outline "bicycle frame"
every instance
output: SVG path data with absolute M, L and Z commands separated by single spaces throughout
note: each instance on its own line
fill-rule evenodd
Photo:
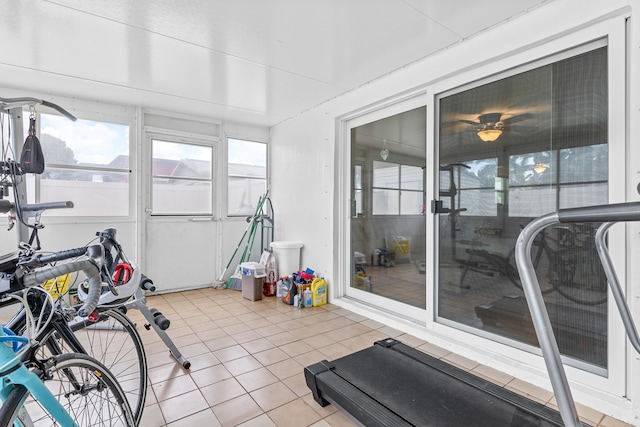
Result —
M 53 347 L 57 345 L 56 340 L 48 340 L 51 335 L 56 334 L 64 340 L 70 347 L 73 352 L 88 354 L 87 350 L 84 348 L 75 335 L 72 329 L 68 323 L 59 312 L 59 308 L 55 306 L 53 316 L 50 323 L 50 328 L 44 330 L 40 337 L 36 337 L 37 340 L 46 344 L 51 349 L 53 354 L 60 354 L 60 350 Z M 22 307 L 6 325 L 12 330 L 20 330 L 24 325 L 26 314 L 26 308 Z M 41 304 L 41 300 L 38 301 L 39 306 L 34 311 L 38 312 L 42 309 Z
M 19 354 L 12 349 L 5 345 L 0 345 L 0 364 L 2 364 L 0 375 L 2 379 L 0 387 L 0 398 L 4 401 L 16 385 L 21 385 L 28 389 L 32 396 L 38 400 L 54 419 L 62 425 L 77 426 L 71 417 L 61 404 L 44 384 L 39 376 L 35 373 L 29 370 L 20 360 Z M 17 337 L 6 334 L 3 329 L 0 329 L 0 337 L 4 341 L 23 341 L 22 337 Z M 26 347 L 22 350 L 31 351 L 31 345 L 26 342 Z

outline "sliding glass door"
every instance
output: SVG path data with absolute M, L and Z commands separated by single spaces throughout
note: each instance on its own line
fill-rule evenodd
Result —
M 350 127 L 351 184 L 350 241 L 350 278 L 347 293 L 364 300 L 405 315 L 415 309 L 422 318 L 426 304 L 426 277 L 425 273 L 426 255 L 425 181 L 426 147 L 426 107 L 422 106 L 368 121 Z
M 608 203 L 609 172 L 607 46 L 600 43 L 572 55 L 566 53 L 556 60 L 550 59 L 547 64 L 499 79 L 454 90 L 438 97 L 439 202 L 437 206 L 439 231 L 438 255 L 437 314 L 440 321 L 483 334 L 492 334 L 533 345 L 537 343 L 513 258 L 513 248 L 521 228 L 535 217 L 564 208 Z M 599 371 L 607 369 L 607 284 L 594 248 L 594 227 L 585 223 L 571 226 L 548 227 L 533 246 L 536 270 L 562 353 Z

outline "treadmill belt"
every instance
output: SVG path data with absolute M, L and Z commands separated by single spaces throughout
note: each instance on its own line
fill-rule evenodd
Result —
M 380 426 L 431 426 L 453 427 L 457 426 L 526 427 L 563 426 L 560 414 L 554 410 L 466 372 L 392 339 L 387 339 L 376 343 L 371 347 L 330 362 L 324 361 L 305 368 L 306 383 L 313 392 L 315 400 L 322 405 L 333 403 L 365 425 Z

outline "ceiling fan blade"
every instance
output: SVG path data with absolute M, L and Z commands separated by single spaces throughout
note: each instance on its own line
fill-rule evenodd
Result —
M 501 120 L 504 125 L 510 125 L 514 123 L 520 122 L 534 117 L 534 115 L 530 113 L 523 113 Z
M 478 126 L 481 124 L 478 122 L 471 121 L 469 120 L 462 119 L 458 121 L 476 126 Z
M 505 129 L 508 130 L 519 132 L 534 132 L 538 130 L 538 127 L 532 126 L 525 126 L 518 125 L 514 126 L 510 126 Z
M 441 127 L 443 129 L 461 125 L 460 124 L 460 121 L 445 121 L 440 123 L 440 129 Z

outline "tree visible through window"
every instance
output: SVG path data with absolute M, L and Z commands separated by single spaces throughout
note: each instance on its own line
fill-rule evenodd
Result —
M 75 208 L 67 210 L 53 210 L 47 215 L 102 216 L 125 216 L 129 214 L 129 126 L 89 120 L 79 120 L 73 123 L 64 117 L 46 114 L 40 114 L 40 139 L 45 159 L 45 171 L 40 177 L 40 202 L 62 201 L 71 200 Z

